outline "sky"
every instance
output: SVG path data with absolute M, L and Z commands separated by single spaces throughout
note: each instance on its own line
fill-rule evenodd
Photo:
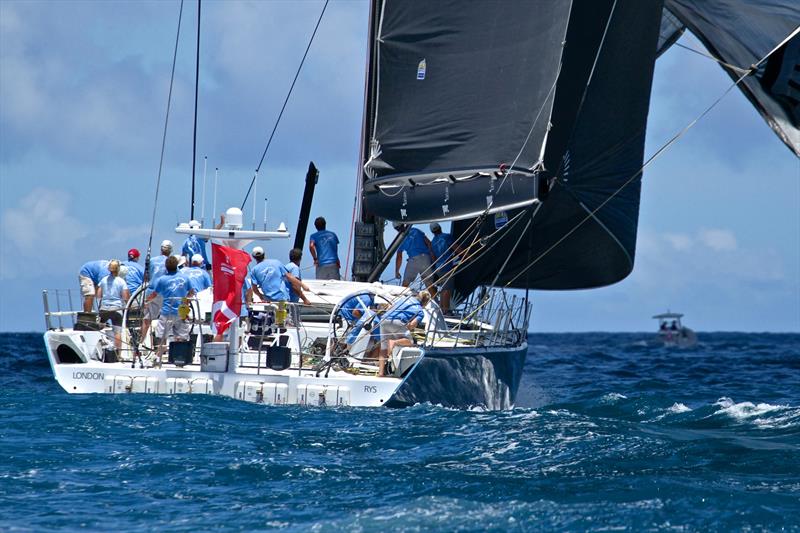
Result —
M 0 331 L 43 331 L 41 289 L 78 288 L 77 273 L 84 261 L 123 256 L 130 247 L 147 248 L 180 2 L 0 1 Z M 647 331 L 655 328 L 651 315 L 669 309 L 686 313 L 685 324 L 701 331 L 800 331 L 800 163 L 738 91 L 732 91 L 720 104 L 644 172 L 635 270 L 626 280 L 606 288 L 582 291 L 534 292 L 533 331 Z M 310 0 L 302 2 L 204 1 L 202 12 L 196 214 L 211 225 L 215 168 L 219 168 L 217 214 L 232 205 L 240 206 L 323 4 Z M 259 176 L 256 216 L 259 228 L 263 225 L 265 196 L 269 229 L 284 221 L 292 231 L 296 225 L 305 172 L 311 159 L 321 171 L 311 216 L 323 215 L 342 240 L 341 255 L 345 257 L 357 177 L 367 31 L 367 1 L 334 0 L 330 3 Z M 183 240 L 172 228 L 189 219 L 191 181 L 196 3 L 186 1 L 153 240 L 155 248 L 162 239 Z M 657 61 L 645 153 L 650 155 L 714 101 L 732 82 L 713 61 L 674 46 Z M 268 243 L 267 254 L 286 258 L 291 240 Z M 254 219 L 251 203 L 244 210 L 247 225 Z M 203 166 L 207 155 L 205 199 L 203 203 Z M 688 34 L 680 42 L 701 49 Z

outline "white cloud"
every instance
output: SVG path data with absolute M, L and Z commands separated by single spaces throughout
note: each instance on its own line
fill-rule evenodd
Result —
M 683 251 L 687 250 L 691 248 L 694 242 L 691 236 L 684 234 L 665 233 L 663 237 L 674 249 L 679 251 Z
M 77 241 L 87 235 L 87 228 L 66 210 L 73 205 L 71 197 L 68 193 L 41 188 L 36 188 L 20 200 L 17 206 L 6 209 L 0 217 L 0 279 L 12 279 L 43 274 L 55 260 L 71 257 Z
M 698 237 L 701 242 L 710 248 L 716 251 L 731 251 L 736 250 L 738 246 L 736 238 L 732 232 L 728 230 L 718 229 L 704 229 L 699 231 Z

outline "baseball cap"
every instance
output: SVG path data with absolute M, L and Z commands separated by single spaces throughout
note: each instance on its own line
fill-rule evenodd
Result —
M 185 256 L 180 256 L 178 259 L 178 268 L 180 268 L 186 265 L 186 260 Z
M 255 246 L 250 254 L 254 257 L 263 257 L 264 255 L 264 251 L 262 247 L 258 246 Z
M 441 231 L 441 227 L 439 223 L 435 222 L 434 222 L 430 224 L 430 230 L 433 232 Z
M 197 263 L 198 264 L 202 264 L 204 261 L 204 257 L 200 254 L 193 254 L 191 258 L 191 263 L 193 264 Z
M 140 257 L 140 253 L 137 248 L 132 248 L 127 252 L 128 258 L 138 259 Z
M 161 244 L 161 248 L 173 248 L 173 243 L 169 240 L 163 240 Z

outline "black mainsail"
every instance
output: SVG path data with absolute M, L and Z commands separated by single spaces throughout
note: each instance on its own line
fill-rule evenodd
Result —
M 379 20 L 371 44 L 372 74 L 377 82 L 368 96 L 373 114 L 368 137 L 368 157 L 365 163 L 364 201 L 367 212 L 389 219 L 410 222 L 455 219 L 478 215 L 489 206 L 494 210 L 529 204 L 535 196 L 533 176 L 541 159 L 571 4 L 562 0 L 491 2 L 464 2 L 457 0 L 418 2 L 387 0 L 377 3 L 373 17 Z

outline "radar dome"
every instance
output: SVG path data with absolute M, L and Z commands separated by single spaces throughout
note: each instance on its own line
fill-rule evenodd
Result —
M 230 229 L 241 229 L 243 225 L 243 215 L 241 209 L 234 207 L 232 207 L 227 210 L 225 215 L 226 227 Z

